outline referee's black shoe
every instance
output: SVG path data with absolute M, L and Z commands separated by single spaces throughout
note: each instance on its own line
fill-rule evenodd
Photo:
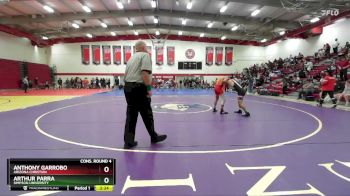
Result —
M 131 143 L 125 143 L 124 145 L 124 149 L 130 149 L 138 145 L 138 143 L 139 142 L 135 141 Z
M 164 141 L 167 137 L 167 135 L 159 135 L 155 138 L 152 138 L 151 141 L 152 144 L 158 143 Z

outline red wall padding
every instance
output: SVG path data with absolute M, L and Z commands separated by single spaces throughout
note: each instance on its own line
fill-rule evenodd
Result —
M 49 66 L 44 64 L 28 63 L 28 76 L 29 80 L 33 81 L 34 82 L 35 77 L 38 77 L 39 79 L 39 84 L 41 83 L 45 83 L 46 79 L 49 83 L 51 83 L 50 68 Z
M 20 72 L 20 62 L 11 60 L 1 59 L 0 60 L 0 76 L 1 80 L 0 85 L 0 89 L 8 89 L 19 88 L 21 83 Z

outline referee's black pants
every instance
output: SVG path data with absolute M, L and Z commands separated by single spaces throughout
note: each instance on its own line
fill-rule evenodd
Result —
M 148 94 L 146 86 L 142 83 L 126 82 L 124 88 L 124 92 L 127 103 L 126 121 L 125 124 L 124 140 L 125 144 L 130 144 L 134 142 L 135 136 L 135 132 L 138 115 L 139 111 L 141 115 L 146 128 L 151 138 L 152 139 L 156 139 L 158 135 L 157 134 L 154 129 L 154 123 L 153 114 L 151 106 L 151 98 L 147 96 Z

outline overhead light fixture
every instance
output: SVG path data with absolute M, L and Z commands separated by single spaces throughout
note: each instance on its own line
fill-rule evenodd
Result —
M 221 6 L 220 13 L 224 13 L 227 9 L 227 5 L 224 5 L 222 8 Z
M 226 36 L 222 36 L 221 39 L 221 40 L 225 40 L 226 38 Z
M 131 18 L 128 18 L 128 24 L 129 26 L 133 26 L 133 22 L 129 19 Z
M 204 33 L 202 33 L 201 32 L 200 37 L 204 37 Z
M 190 10 L 192 8 L 192 4 L 193 5 L 191 0 L 189 0 L 189 2 L 187 4 L 186 8 Z
M 140 34 L 136 31 L 134 31 L 134 35 L 136 35 L 136 36 Z
M 253 17 L 259 14 L 261 10 L 259 9 L 254 10 L 251 14 L 252 17 L 253 15 Z
M 92 38 L 93 37 L 92 34 L 88 33 L 85 35 L 89 38 Z
M 116 36 L 116 33 L 115 32 L 111 32 L 112 37 L 113 36 Z
M 182 19 L 182 25 L 186 25 L 187 21 L 186 19 Z
M 151 0 L 151 6 L 152 8 L 156 8 L 156 1 L 155 0 Z
M 82 5 L 83 10 L 88 13 L 92 12 L 91 11 L 91 10 L 88 6 L 84 5 L 83 7 Z
M 179 0 L 176 0 L 176 5 L 179 6 Z
M 159 21 L 158 17 L 155 16 L 154 18 L 154 22 L 156 25 Z
M 102 22 L 101 21 L 101 25 L 103 28 L 107 28 L 108 26 L 106 23 Z
M 209 22 L 211 23 L 208 23 L 207 28 L 212 28 L 213 24 L 213 22 Z
M 81 27 L 77 24 L 75 23 L 74 23 L 72 23 L 72 26 L 77 29 Z
M 281 36 L 285 34 L 285 31 L 281 31 L 280 33 L 279 31 L 279 35 L 281 35 Z
M 312 23 L 318 22 L 320 19 L 319 17 L 316 17 L 312 19 L 309 21 Z
M 48 37 L 46 36 L 42 36 L 43 41 L 44 40 L 48 40 Z
M 178 35 L 182 35 L 183 33 L 184 32 L 180 31 L 179 30 Z
M 267 39 L 262 39 L 261 42 L 263 43 L 267 41 Z
M 54 13 L 54 9 L 49 6 L 45 5 L 43 7 L 46 11 L 50 13 Z
M 156 34 L 156 35 L 160 35 L 160 33 L 157 29 Z
M 116 3 L 118 8 L 120 9 L 124 9 L 123 3 L 119 0 L 117 0 L 117 2 Z
M 239 27 L 236 25 L 232 27 L 231 30 L 232 31 L 236 31 Z

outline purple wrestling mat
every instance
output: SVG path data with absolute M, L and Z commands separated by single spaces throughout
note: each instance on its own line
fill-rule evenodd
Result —
M 194 90 L 190 93 L 177 92 L 173 95 L 159 92 L 152 99 L 156 130 L 169 136 L 164 143 L 151 145 L 149 137 L 140 116 L 137 123 L 136 138 L 139 144 L 134 150 L 123 150 L 123 139 L 126 105 L 124 97 L 112 93 L 108 94 L 83 97 L 40 105 L 21 110 L 0 113 L 1 131 L 2 135 L 0 140 L 1 164 L 0 168 L 1 182 L 0 195 L 19 195 L 27 192 L 11 192 L 6 184 L 6 158 L 70 158 L 103 157 L 116 159 L 116 184 L 112 193 L 84 192 L 58 192 L 51 195 L 260 195 L 350 195 L 350 145 L 349 112 L 325 108 L 319 108 L 308 105 L 259 97 L 246 96 L 246 104 L 252 116 L 248 119 L 232 112 L 237 109 L 234 95 L 228 94 L 225 108 L 230 114 L 224 115 L 212 112 L 213 96 L 210 91 L 203 93 Z

